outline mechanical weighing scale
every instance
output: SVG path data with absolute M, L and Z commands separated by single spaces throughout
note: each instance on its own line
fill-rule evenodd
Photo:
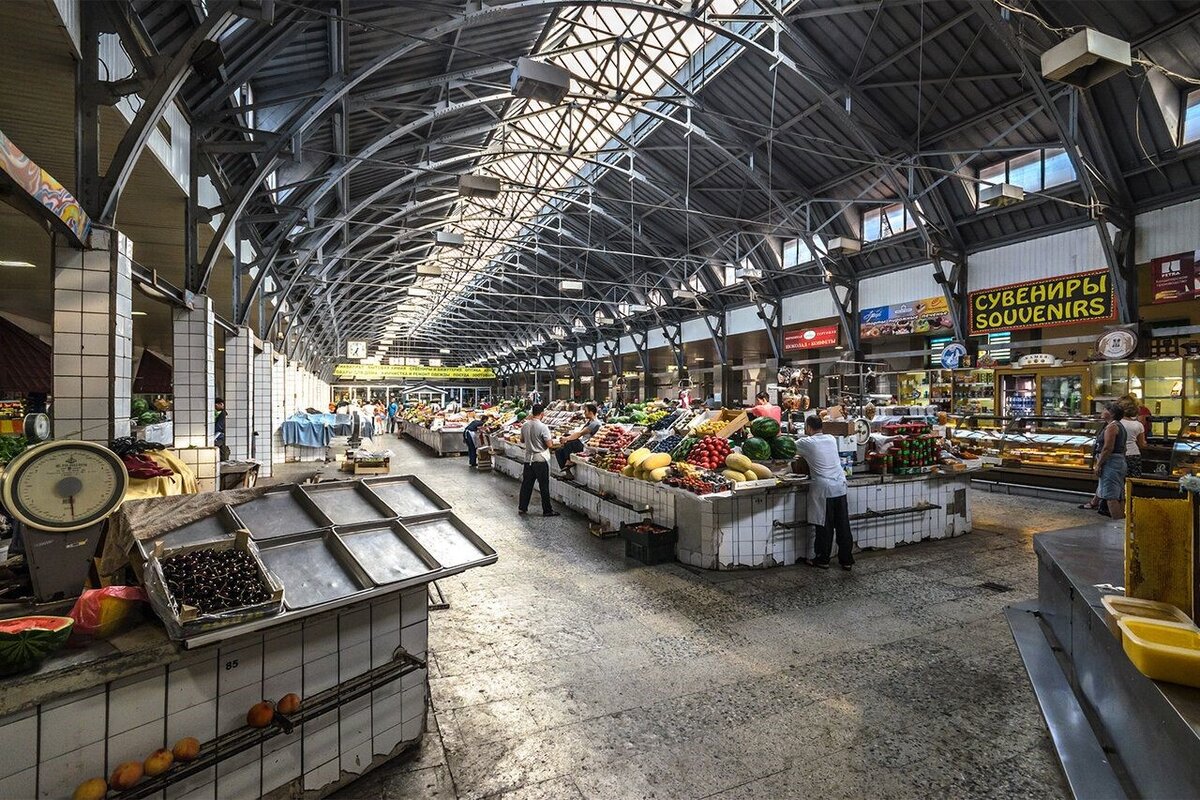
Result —
M 0 500 L 15 521 L 17 534 L 21 540 L 36 602 L 48 602 L 76 597 L 82 589 L 99 542 L 104 520 L 119 507 L 128 489 L 129 479 L 125 466 L 117 455 L 102 445 L 86 441 L 60 440 L 35 444 L 11 460 L 0 477 Z M 29 415 L 42 419 L 26 420 L 26 435 L 32 441 L 44 439 L 50 433 L 46 415 Z

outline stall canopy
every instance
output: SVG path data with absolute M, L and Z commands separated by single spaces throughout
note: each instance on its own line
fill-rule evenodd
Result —
M 49 393 L 53 390 L 51 347 L 36 336 L 27 332 L 7 319 L 0 317 L 0 393 L 11 394 Z

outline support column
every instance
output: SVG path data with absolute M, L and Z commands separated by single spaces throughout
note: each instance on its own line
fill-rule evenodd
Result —
M 215 388 L 214 378 L 215 366 L 214 314 L 211 298 L 198 295 L 194 299 L 194 310 L 175 309 L 173 315 L 173 382 L 174 402 L 173 406 L 174 444 L 177 449 L 192 447 L 213 447 Z
M 287 364 L 286 357 L 282 354 L 273 353 L 272 362 L 272 456 L 275 463 L 283 462 L 285 458 L 285 448 L 282 438 L 282 424 L 291 411 L 289 407 L 286 382 Z
M 53 401 L 54 436 L 61 439 L 74 438 L 103 443 L 130 435 L 132 372 L 131 272 L 132 242 L 118 231 L 96 230 L 90 235 L 88 250 L 77 250 L 57 236 L 54 244 Z
M 230 459 L 245 460 L 251 457 L 253 431 L 255 418 L 253 384 L 253 363 L 255 355 L 254 336 L 249 327 L 242 326 L 237 329 L 236 334 L 226 339 L 225 366 L 225 377 L 226 429 L 225 442 L 230 451 Z
M 273 390 L 274 354 L 270 342 L 265 342 L 261 350 L 253 355 L 253 397 L 252 401 L 253 413 L 252 457 L 260 462 L 259 476 L 270 476 L 273 459 L 274 439 L 273 435 L 275 427 L 273 423 L 275 410 Z

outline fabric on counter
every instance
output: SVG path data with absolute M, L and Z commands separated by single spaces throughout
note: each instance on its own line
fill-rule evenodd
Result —
M 295 414 L 283 422 L 281 428 L 281 435 L 285 445 L 298 445 L 308 447 L 325 447 L 329 445 L 333 435 L 333 414 Z
M 173 471 L 173 475 L 139 480 L 131 478 L 125 497 L 125 501 L 188 494 L 195 494 L 198 490 L 198 483 L 190 466 L 174 455 L 165 450 L 147 451 L 144 455 L 162 467 Z
M 126 500 L 108 522 L 107 533 L 98 568 L 100 575 L 111 575 L 121 570 L 128 562 L 128 554 L 136 540 L 149 539 L 217 513 L 224 505 L 238 505 L 256 498 L 266 492 L 267 486 L 194 494 L 140 498 L 126 496 Z
M 145 441 L 170 446 L 174 443 L 173 422 L 168 421 L 149 425 L 144 427 L 141 438 Z

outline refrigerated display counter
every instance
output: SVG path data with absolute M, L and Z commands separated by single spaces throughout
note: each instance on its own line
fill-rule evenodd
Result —
M 1101 421 L 1090 417 L 1066 416 L 1031 416 L 1009 417 L 977 415 L 958 420 L 959 424 L 947 430 L 951 439 L 982 457 L 985 468 L 974 475 L 977 480 L 1075 492 L 1091 492 L 1094 488 L 1095 478 L 1092 472 L 1092 446 Z

